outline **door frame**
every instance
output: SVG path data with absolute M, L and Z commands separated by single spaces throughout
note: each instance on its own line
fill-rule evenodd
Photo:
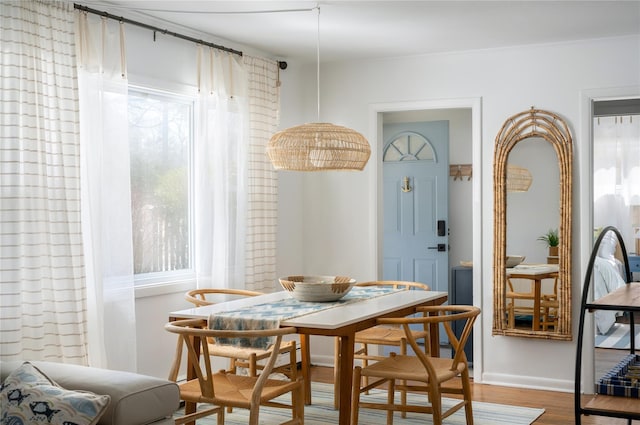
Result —
M 579 216 L 580 230 L 574 233 L 574 245 L 579 247 L 579 273 L 574 272 L 574 276 L 584 276 L 593 245 L 593 137 L 592 126 L 593 110 L 592 106 L 594 101 L 599 101 L 632 98 L 640 98 L 640 86 L 619 87 L 582 90 L 580 104 L 580 137 L 575 139 L 585 141 L 582 148 L 576 152 L 579 158 L 578 166 L 579 178 L 581 188 L 578 202 Z M 582 359 L 584 365 L 581 376 L 582 382 L 595 382 L 595 356 L 593 350 L 584 350 Z M 583 346 L 588 347 L 593 347 L 595 337 L 594 320 L 587 320 L 584 324 L 584 331 Z M 574 285 L 580 286 L 572 290 L 579 295 L 574 299 L 581 299 L 584 281 L 580 280 L 574 280 Z M 579 305 L 575 304 L 573 314 L 579 314 Z M 574 271 L 576 266 L 574 261 Z
M 382 199 L 382 151 L 384 146 L 383 131 L 383 112 L 402 112 L 428 110 L 440 110 L 466 108 L 471 109 L 472 121 L 472 167 L 473 171 L 472 188 L 472 207 L 474 211 L 472 224 L 473 232 L 473 281 L 482 282 L 483 257 L 482 252 L 482 139 L 481 116 L 481 96 L 471 98 L 443 99 L 402 102 L 381 103 L 371 104 L 369 108 L 369 130 L 371 149 L 371 156 L 368 165 L 371 169 L 370 176 L 370 203 L 369 207 L 371 228 L 370 233 L 373 237 L 370 255 L 373 260 L 372 265 L 371 276 L 382 276 L 382 254 L 383 231 L 382 214 L 383 210 Z M 473 373 L 475 382 L 481 383 L 483 374 L 482 345 L 484 331 L 483 314 L 478 319 L 479 324 L 473 334 L 474 354 L 473 352 L 474 364 Z M 474 285 L 473 296 L 475 306 L 482 308 L 483 304 L 482 295 L 483 290 L 482 285 Z M 487 261 L 491 260 L 490 254 Z

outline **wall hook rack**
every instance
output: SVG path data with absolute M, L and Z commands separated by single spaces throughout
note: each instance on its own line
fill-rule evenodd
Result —
M 471 180 L 472 176 L 472 164 L 450 164 L 450 174 L 454 181 L 460 179 L 462 182 L 463 177 L 467 177 L 467 181 Z

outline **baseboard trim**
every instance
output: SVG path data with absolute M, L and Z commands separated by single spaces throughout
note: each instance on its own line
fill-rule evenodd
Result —
M 573 380 L 560 380 L 536 377 L 527 376 L 492 373 L 485 373 L 482 376 L 482 383 L 485 384 L 528 389 L 552 391 L 565 392 L 574 392 L 574 384 Z
M 334 367 L 334 358 L 333 356 L 325 355 L 317 355 L 311 357 L 311 364 L 317 366 Z

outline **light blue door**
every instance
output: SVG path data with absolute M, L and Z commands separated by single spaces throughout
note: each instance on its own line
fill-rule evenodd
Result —
M 385 144 L 383 155 L 383 225 L 384 229 L 383 252 L 383 280 L 417 281 L 428 284 L 433 290 L 448 291 L 448 180 L 449 162 L 448 157 L 449 135 L 449 121 L 384 124 L 383 129 Z M 441 334 L 441 341 L 446 341 L 446 336 Z
M 430 122 L 385 124 L 383 130 L 385 145 L 383 156 L 384 207 L 383 278 L 387 280 L 403 280 L 423 282 L 430 285 L 433 290 L 448 291 L 448 136 L 449 130 L 448 121 L 434 121 Z

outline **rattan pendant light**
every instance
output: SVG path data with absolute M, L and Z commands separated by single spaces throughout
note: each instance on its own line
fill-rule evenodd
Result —
M 507 174 L 506 183 L 508 192 L 527 192 L 532 184 L 532 176 L 528 169 L 519 166 L 513 165 L 507 165 Z
M 349 128 L 328 123 L 317 122 L 304 124 L 285 129 L 273 135 L 270 140 L 267 147 L 267 153 L 274 167 L 279 170 L 302 171 L 348 170 L 363 170 L 370 156 L 370 147 L 368 142 L 362 134 Z M 320 65 L 319 49 L 320 8 L 318 8 L 317 68 L 318 121 L 320 117 L 319 63 Z

